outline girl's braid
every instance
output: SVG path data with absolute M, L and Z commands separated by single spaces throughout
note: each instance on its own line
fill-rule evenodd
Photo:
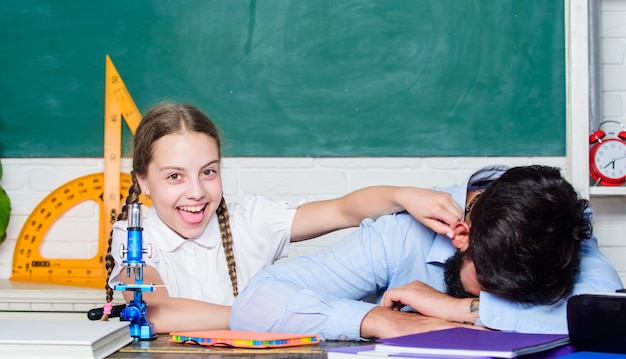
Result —
M 223 197 L 216 211 L 218 218 L 222 240 L 222 244 L 224 248 L 225 255 L 233 290 L 233 294 L 235 297 L 238 295 L 237 284 L 236 263 L 233 248 L 233 241 L 229 221 L 229 214 L 226 202 Z

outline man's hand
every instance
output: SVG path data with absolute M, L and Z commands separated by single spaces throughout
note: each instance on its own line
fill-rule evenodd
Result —
M 414 281 L 405 285 L 390 289 L 383 295 L 380 305 L 386 308 L 398 310 L 405 306 L 409 306 L 424 316 L 442 319 L 448 321 L 469 324 L 475 323 L 478 318 L 479 301 L 478 298 L 455 298 L 443 293 L 428 285 L 419 281 Z
M 378 306 L 373 309 L 366 315 L 361 323 L 361 336 L 364 338 L 387 338 L 438 330 L 460 327 L 485 330 L 485 328 L 457 323 L 449 322 L 441 319 L 428 317 L 412 312 L 402 312 Z

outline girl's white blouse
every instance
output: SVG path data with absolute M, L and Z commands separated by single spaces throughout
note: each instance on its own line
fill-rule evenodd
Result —
M 153 246 L 151 258 L 144 254 L 142 258 L 146 265 L 156 268 L 163 280 L 170 296 L 200 300 L 217 304 L 231 305 L 234 299 L 216 213 L 212 217 L 201 237 L 193 239 L 183 239 L 163 223 L 153 208 L 145 209 L 142 235 L 143 247 Z M 228 205 L 235 257 L 238 286 L 240 293 L 255 273 L 279 259 L 287 256 L 290 240 L 291 227 L 297 206 L 282 202 L 276 202 L 264 196 L 256 195 L 247 195 L 240 201 Z M 117 221 L 113 227 L 113 238 L 111 252 L 116 261 L 108 283 L 111 287 L 122 282 L 133 282 L 135 274 L 131 271 L 131 280 L 127 279 L 126 272 L 121 256 L 120 245 L 127 247 L 127 221 Z

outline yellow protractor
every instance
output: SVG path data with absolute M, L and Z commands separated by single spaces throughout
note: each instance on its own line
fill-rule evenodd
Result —
M 75 179 L 63 185 L 52 192 L 39 204 L 27 219 L 17 239 L 13 260 L 11 281 L 19 281 L 98 288 L 104 288 L 106 277 L 105 258 L 108 246 L 109 234 L 103 232 L 104 224 L 111 219 L 103 209 L 104 173 L 95 173 Z M 48 230 L 63 214 L 76 205 L 89 200 L 95 201 L 100 207 L 98 251 L 94 258 L 84 259 L 46 258 L 40 254 L 40 247 Z M 120 193 L 125 194 L 117 201 L 118 209 L 122 207 L 132 182 L 130 174 L 121 173 L 120 178 Z M 139 200 L 146 205 L 151 205 L 149 199 L 142 195 Z

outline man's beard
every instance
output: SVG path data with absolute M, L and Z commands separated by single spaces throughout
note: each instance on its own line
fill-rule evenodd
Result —
M 469 293 L 465 290 L 461 281 L 460 272 L 465 258 L 463 254 L 460 250 L 457 250 L 454 255 L 444 262 L 444 278 L 446 286 L 446 292 L 447 294 L 457 298 L 475 298 L 476 296 Z

